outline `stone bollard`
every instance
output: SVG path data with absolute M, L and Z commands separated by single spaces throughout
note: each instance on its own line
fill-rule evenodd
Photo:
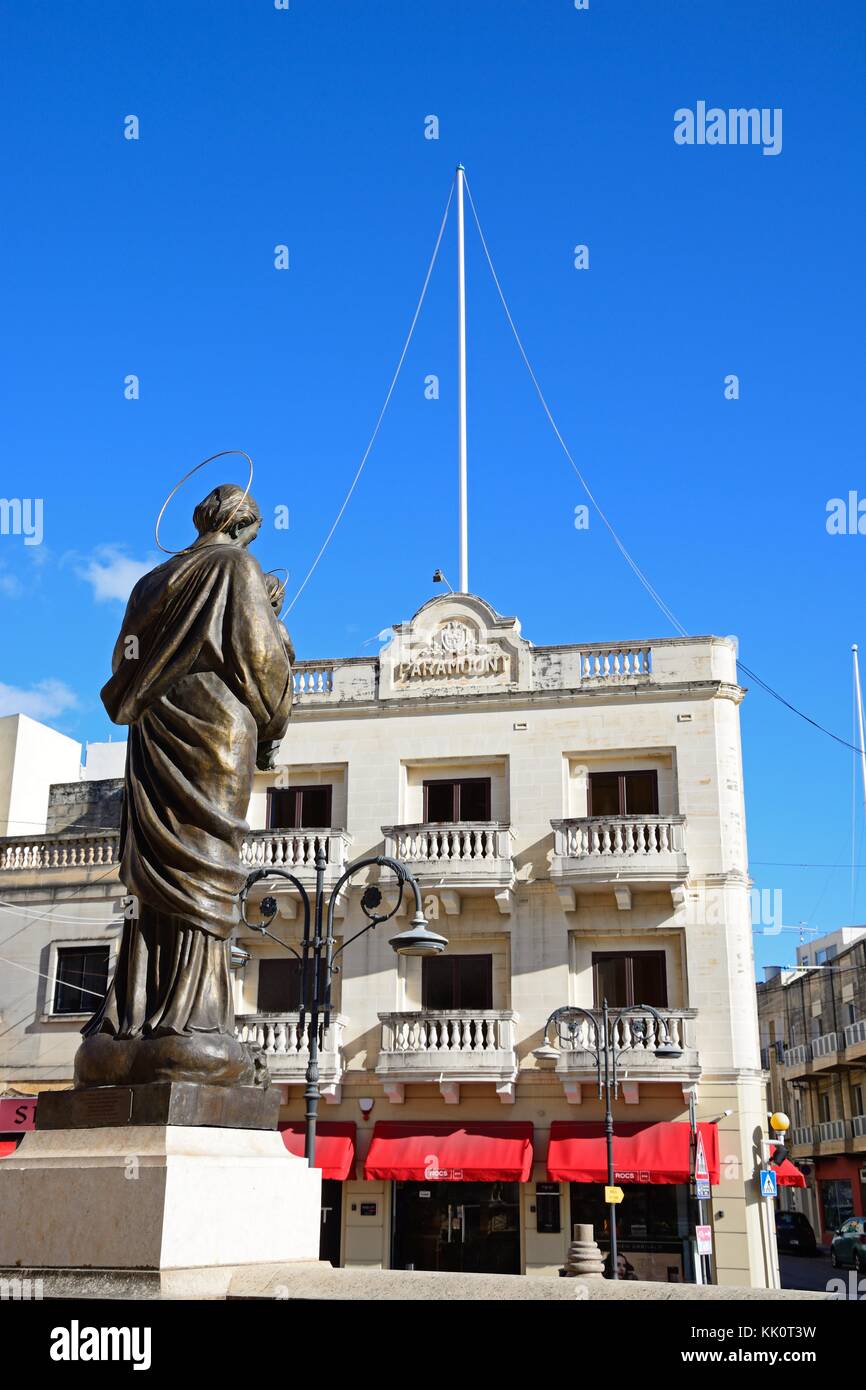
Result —
M 602 1277 L 604 1268 L 601 1252 L 595 1241 L 593 1227 L 587 1223 L 576 1226 L 577 1238 L 569 1246 L 566 1262 L 565 1271 L 567 1277 Z

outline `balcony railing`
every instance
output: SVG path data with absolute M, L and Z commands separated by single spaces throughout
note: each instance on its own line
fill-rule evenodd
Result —
M 835 1119 L 819 1123 L 817 1127 L 818 1138 L 821 1143 L 844 1141 L 848 1135 L 848 1123 L 843 1119 Z
M 787 1068 L 795 1068 L 805 1067 L 811 1059 L 811 1044 L 802 1044 L 786 1049 L 783 1058 L 783 1065 Z
M 813 1127 L 809 1126 L 802 1126 L 798 1127 L 792 1127 L 790 1134 L 792 1147 L 812 1148 L 814 1142 L 813 1135 Z
M 860 1019 L 846 1026 L 844 1030 L 844 1039 L 846 1047 L 855 1047 L 866 1044 L 866 1019 Z
M 661 1025 L 651 1016 L 637 1010 L 625 1013 L 610 1022 L 611 1042 L 615 1050 L 623 1053 L 617 1065 L 621 1080 L 698 1079 L 701 1068 L 693 1034 L 697 1011 L 662 1007 L 657 1010 L 662 1021 Z M 579 1077 L 585 1081 L 597 1075 L 596 1061 L 592 1054 L 602 1023 L 601 1010 L 590 1010 L 594 1024 L 580 1015 L 573 1035 L 554 1041 L 561 1054 L 556 1066 L 557 1073 L 564 1077 Z M 668 1040 L 680 1050 L 680 1057 L 655 1057 L 655 1049 Z
M 866 1115 L 855 1115 L 852 1120 L 852 1131 L 854 1137 L 866 1137 Z
M 293 870 L 301 877 L 304 870 L 314 873 L 316 852 L 322 848 L 330 870 L 342 872 L 347 862 L 347 852 L 351 837 L 343 830 L 326 828 L 306 828 L 299 830 L 275 828 L 252 830 L 245 838 L 242 849 L 242 862 L 252 868 L 273 866 Z
M 598 644 L 582 647 L 578 656 L 580 683 L 631 683 L 637 681 L 649 681 L 652 673 L 652 647 L 647 644 Z
M 510 1010 L 482 1010 L 459 1009 L 380 1013 L 381 1035 L 377 1074 L 399 1087 L 408 1082 L 437 1082 L 445 1089 L 463 1082 L 493 1081 L 502 1088 L 513 1085 L 517 1070 L 516 1037 L 517 1015 Z
M 629 815 L 618 816 L 570 818 L 550 821 L 554 831 L 554 853 L 550 872 L 553 883 L 573 886 L 617 882 L 624 885 L 671 886 L 684 882 L 689 875 L 685 841 L 685 816 Z
M 267 1012 L 235 1016 L 235 1033 L 239 1040 L 261 1049 L 265 1055 L 272 1078 L 277 1082 L 300 1083 L 304 1081 L 309 1058 L 309 1021 L 302 1030 L 299 1012 L 274 1013 Z M 320 1080 L 325 1088 L 340 1083 L 343 1068 L 341 1048 L 345 1021 L 342 1015 L 332 1014 L 328 1028 L 320 1021 L 318 1035 Z
M 423 823 L 382 827 L 386 855 L 402 860 L 420 884 L 458 892 L 489 889 L 509 896 L 515 879 L 512 851 L 513 833 L 508 823 L 467 821 L 450 823 Z M 510 910 L 510 903 L 503 899 L 499 905 L 503 911 Z
M 0 838 L 0 871 L 30 870 L 83 869 L 117 864 L 119 859 L 119 831 L 81 831 L 64 834 Z
M 812 1059 L 816 1060 L 834 1055 L 838 1052 L 840 1044 L 840 1035 L 836 1032 L 831 1032 L 812 1039 L 811 1044 Z

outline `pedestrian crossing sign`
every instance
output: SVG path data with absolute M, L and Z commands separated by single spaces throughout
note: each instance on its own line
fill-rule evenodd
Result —
M 773 1169 L 760 1170 L 760 1187 L 761 1195 L 766 1198 L 773 1198 L 777 1197 L 777 1174 Z

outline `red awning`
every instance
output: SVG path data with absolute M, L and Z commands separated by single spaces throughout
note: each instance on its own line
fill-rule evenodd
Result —
M 801 1188 L 806 1188 L 807 1184 L 805 1176 L 787 1157 L 775 1170 L 778 1184 Z M 770 1156 L 775 1152 L 775 1146 L 770 1146 Z
M 0 1140 L 0 1158 L 7 1156 L 15 1151 L 18 1146 L 17 1140 Z
M 316 1166 L 321 1168 L 323 1179 L 343 1180 L 355 1177 L 355 1149 L 356 1127 L 355 1122 L 321 1122 L 317 1125 L 316 1142 Z M 303 1157 L 305 1142 L 305 1125 L 303 1121 L 280 1122 L 279 1127 L 284 1143 L 290 1153 Z
M 365 1166 L 365 1178 L 369 1180 L 426 1181 L 529 1181 L 533 1160 L 533 1125 L 528 1122 L 455 1123 L 454 1122 L 377 1122 Z
M 615 1182 L 622 1183 L 678 1184 L 689 1182 L 691 1161 L 690 1126 L 686 1122 L 631 1123 L 615 1123 L 614 1142 Z M 552 1181 L 607 1183 L 606 1143 L 603 1123 L 552 1122 L 546 1168 Z M 710 1179 L 714 1184 L 719 1182 L 718 1136 L 716 1124 L 703 1123 L 698 1126 L 703 1139 Z

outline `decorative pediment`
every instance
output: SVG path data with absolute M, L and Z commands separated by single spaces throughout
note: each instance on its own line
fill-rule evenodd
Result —
M 531 644 L 521 637 L 518 619 L 500 617 L 487 603 L 473 595 L 451 594 L 434 598 L 424 605 L 409 622 L 393 626 L 393 638 L 380 654 L 380 697 L 385 699 L 457 693 L 463 695 L 531 687 Z

